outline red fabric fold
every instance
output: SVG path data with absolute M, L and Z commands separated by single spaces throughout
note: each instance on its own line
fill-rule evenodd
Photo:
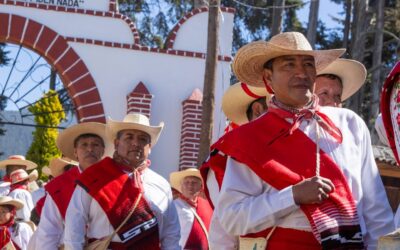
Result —
M 316 144 L 299 129 L 293 131 L 292 135 L 282 136 L 276 141 L 276 137 L 291 128 L 290 124 L 273 112 L 269 112 L 254 121 L 244 125 L 224 136 L 215 144 L 215 148 L 232 157 L 236 160 L 247 165 L 262 179 L 278 190 L 298 183 L 304 179 L 315 176 Z M 361 230 L 359 224 L 355 203 L 343 173 L 333 160 L 324 152 L 320 149 L 320 173 L 322 177 L 329 178 L 335 186 L 334 192 L 330 193 L 330 197 L 321 204 L 302 205 L 301 208 L 309 220 L 315 237 L 321 242 L 321 239 L 327 239 L 331 236 L 339 237 L 339 243 L 342 238 L 347 242 L 355 242 L 352 249 L 363 249 Z M 335 249 L 338 242 L 327 240 L 323 244 L 329 243 L 327 249 Z
M 184 249 L 199 250 L 208 250 L 208 240 L 206 235 L 198 220 L 195 217 L 193 222 L 191 231 L 185 245 Z M 208 233 L 213 210 L 208 202 L 208 201 L 198 196 L 196 212 L 202 220 L 206 228 Z
M 74 167 L 53 179 L 47 184 L 45 185 L 45 189 L 51 197 L 56 205 L 64 221 L 65 219 L 66 212 L 76 186 L 76 181 L 81 174 L 78 167 Z
M 77 182 L 83 188 L 96 200 L 106 215 L 114 229 L 118 228 L 123 221 L 129 214 L 142 190 L 141 185 L 137 182 L 141 175 L 130 177 L 122 169 L 126 169 L 109 157 L 108 157 L 93 165 L 82 173 Z M 157 220 L 144 197 L 142 196 L 133 214 L 117 234 L 119 235 L 126 249 L 144 249 L 149 250 L 156 249 L 160 249 Z M 132 232 L 138 232 L 138 234 Z

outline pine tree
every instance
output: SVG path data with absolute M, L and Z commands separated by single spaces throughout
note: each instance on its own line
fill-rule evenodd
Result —
M 40 176 L 41 174 L 42 167 L 47 166 L 52 158 L 57 157 L 61 155 L 55 143 L 58 133 L 57 127 L 64 118 L 65 120 L 65 114 L 57 94 L 54 90 L 50 90 L 36 103 L 33 106 L 29 107 L 29 111 L 35 116 L 36 129 L 33 133 L 33 141 L 29 149 L 26 158 L 38 164 L 38 169 Z
M 4 43 L 0 43 L 0 67 L 8 65 L 10 59 L 7 57 L 8 51 L 5 50 L 5 45 Z M 0 95 L 0 112 L 4 111 L 5 109 L 7 100 L 6 99 L 4 96 Z M 0 118 L 0 136 L 2 136 L 5 134 L 6 130 L 2 128 L 3 126 L 1 116 Z M 3 155 L 3 152 L 0 152 L 0 156 Z

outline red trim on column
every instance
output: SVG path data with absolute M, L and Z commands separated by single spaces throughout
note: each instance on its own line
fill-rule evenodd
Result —
M 0 0 L 0 4 L 17 6 L 22 7 L 31 8 L 61 12 L 75 13 L 80 14 L 90 15 L 104 17 L 110 17 L 122 20 L 127 23 L 132 32 L 135 44 L 140 44 L 140 39 L 138 31 L 137 31 L 135 23 L 128 17 L 117 12 L 116 7 L 116 0 L 110 0 L 110 11 L 106 12 L 104 11 L 100 11 L 81 9 L 71 8 L 60 6 L 42 4 L 36 3 L 20 2 L 16 2 L 8 0 Z
M 139 82 L 132 92 L 126 96 L 127 102 L 127 114 L 132 113 L 140 113 L 147 116 L 149 118 L 150 118 L 151 112 L 151 101 L 153 96 L 152 96 L 143 82 Z
M 182 170 L 191 167 L 197 168 L 197 161 L 198 153 L 200 142 L 201 122 L 202 110 L 202 93 L 199 89 L 195 89 L 189 98 L 182 102 L 183 109 L 182 113 L 181 132 L 180 146 L 179 169 Z
M 4 13 L 0 13 L 0 41 L 20 44 L 35 51 L 47 60 L 57 71 L 74 104 L 79 121 L 92 121 L 105 122 L 104 111 L 100 96 L 95 82 L 89 71 L 83 61 L 79 61 L 80 57 L 76 53 L 68 44 L 64 38 L 51 29 L 39 23 L 21 16 L 8 14 Z M 86 106 L 89 108 L 80 109 L 79 106 Z M 100 105 L 90 106 L 91 103 L 97 103 Z M 22 39 L 23 32 L 25 33 Z
M 208 7 L 201 7 L 203 8 L 199 8 L 195 9 L 188 13 L 182 18 L 181 18 L 171 31 L 167 37 L 165 45 L 165 48 L 169 49 L 173 49 L 173 46 L 176 38 L 176 34 L 177 34 L 181 26 L 190 18 L 196 15 L 204 12 L 208 12 Z M 235 9 L 234 8 L 226 7 L 221 7 L 221 11 L 229 13 L 234 13 L 235 11 Z
M 0 0 L 0 4 L 19 6 L 24 6 L 22 7 L 47 10 L 51 7 L 52 10 L 60 12 L 76 13 L 81 14 L 120 19 L 127 23 L 132 32 L 134 44 L 127 44 L 105 41 L 92 39 L 72 37 L 64 37 L 67 41 L 104 46 L 109 47 L 130 49 L 172 55 L 205 59 L 206 55 L 205 53 L 177 50 L 172 49 L 175 41 L 175 35 L 178 31 L 181 25 L 194 15 L 208 11 L 208 8 L 204 7 L 199 9 L 195 9 L 184 16 L 175 26 L 170 33 L 166 41 L 166 49 L 155 48 L 139 45 L 140 41 L 139 33 L 135 25 L 130 18 L 114 11 L 111 11 L 111 1 L 110 4 L 110 11 L 108 12 L 78 9 L 59 6 L 51 6 L 43 4 L 16 2 L 8 0 Z M 230 62 L 233 58 L 229 55 L 218 55 L 218 61 Z M 223 12 L 234 13 L 236 9 L 224 7 L 220 7 Z M 2 21 L 0 29 L 6 27 Z M 117 0 L 110 0 L 115 2 Z

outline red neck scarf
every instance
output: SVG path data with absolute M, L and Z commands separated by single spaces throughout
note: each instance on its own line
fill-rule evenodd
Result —
M 184 196 L 183 194 L 179 193 L 179 198 L 186 202 L 187 203 L 194 208 L 197 208 L 198 203 L 197 200 L 198 202 L 198 197 L 196 197 L 195 201 L 193 201 Z
M 144 161 L 138 166 L 134 168 L 131 166 L 129 164 L 125 159 L 118 155 L 119 154 L 115 151 L 113 158 L 116 163 L 116 164 L 122 171 L 132 173 L 132 177 L 133 185 L 137 188 L 139 188 L 143 193 L 144 189 L 143 184 L 141 177 L 142 172 L 151 165 L 151 162 L 148 158 Z
M 292 135 L 295 130 L 299 128 L 300 125 L 303 120 L 308 120 L 315 119 L 321 128 L 322 128 L 335 139 L 338 143 L 342 143 L 342 134 L 340 130 L 329 118 L 329 117 L 319 111 L 320 106 L 318 104 L 318 98 L 315 94 L 311 101 L 304 108 L 300 109 L 291 108 L 280 102 L 273 96 L 271 100 L 268 104 L 268 112 L 274 113 L 280 117 L 284 119 L 292 119 L 293 121 L 288 131 L 284 131 L 284 133 L 279 135 L 278 137 L 282 136 L 287 134 Z
M 3 224 L 0 224 L 0 249 L 1 249 L 9 243 L 11 239 L 11 234 L 9 230 L 9 226 L 10 228 L 13 224 L 14 226 L 14 219 L 16 211 L 14 207 L 10 212 L 11 212 L 11 217 L 9 221 Z
M 29 191 L 29 189 L 27 184 L 24 180 L 23 182 L 19 182 L 11 185 L 10 188 L 10 192 L 11 192 L 17 189 L 21 189 Z

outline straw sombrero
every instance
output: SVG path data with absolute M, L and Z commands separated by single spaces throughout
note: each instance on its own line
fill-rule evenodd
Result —
M 17 199 L 14 199 L 8 196 L 0 196 L 0 206 L 3 205 L 11 205 L 15 207 L 17 211 L 18 210 L 21 209 L 24 205 L 24 204 L 21 200 Z
M 354 94 L 354 93 L 358 91 L 364 83 L 367 75 L 366 69 L 363 64 L 357 61 L 348 59 L 337 59 L 326 67 L 326 68 L 321 71 L 317 72 L 318 75 L 327 74 L 332 74 L 338 76 L 342 81 L 343 88 L 341 100 L 344 101 Z
M 44 166 L 42 169 L 42 173 L 46 176 L 48 176 L 52 175 L 50 168 L 48 166 Z
M 105 129 L 105 124 L 101 123 L 93 122 L 83 122 L 85 123 L 80 123 L 72 126 L 62 131 L 58 136 L 56 142 L 57 146 L 60 150 L 64 156 L 76 161 L 78 160 L 74 154 L 74 142 L 77 137 L 83 134 L 93 134 L 97 135 L 102 138 L 104 143 L 106 146 L 105 152 L 113 151 L 107 148 L 111 146 L 106 142 Z
M 239 82 L 229 87 L 222 97 L 222 109 L 227 118 L 231 121 L 238 125 L 241 125 L 249 122 L 247 117 L 246 112 L 250 104 L 257 99 L 264 97 L 266 97 L 266 101 L 268 102 L 271 96 L 267 91 L 265 87 L 258 87 L 250 86 L 244 83 Z
M 171 187 L 177 190 L 182 193 L 181 187 L 181 183 L 184 178 L 190 176 L 198 177 L 199 178 L 203 181 L 199 170 L 195 168 L 189 168 L 181 171 L 173 172 L 170 175 L 170 181 Z
M 116 137 L 117 133 L 122 130 L 130 130 L 130 129 L 142 131 L 150 135 L 151 139 L 151 145 L 154 146 L 157 142 L 164 125 L 163 121 L 157 126 L 150 126 L 149 120 L 147 116 L 137 113 L 133 113 L 131 114 L 127 114 L 124 118 L 122 122 L 112 120 L 111 118 L 108 118 L 106 128 L 106 132 L 109 142 L 113 142 Z
M 0 168 L 4 168 L 8 165 L 20 165 L 25 166 L 28 168 L 25 170 L 30 170 L 36 168 L 37 166 L 37 164 L 31 161 L 24 159 L 26 158 L 22 155 L 10 155 L 7 160 L 0 161 Z
M 269 42 L 263 41 L 257 41 L 248 44 L 239 49 L 235 57 L 232 65 L 233 71 L 236 76 L 241 82 L 245 82 L 250 85 L 257 86 L 264 86 L 263 77 L 264 64 L 268 61 L 274 58 L 287 55 L 309 55 L 314 57 L 317 72 L 319 72 L 339 57 L 345 52 L 345 49 L 319 50 L 313 50 L 307 39 L 303 34 L 296 32 L 287 32 L 276 35 L 271 38 Z
M 38 178 L 38 174 L 37 170 L 33 170 L 29 175 L 25 170 L 21 169 L 19 169 L 14 171 L 10 174 L 11 184 L 11 185 L 25 180 L 29 180 L 31 182 L 37 179 Z
M 66 157 L 62 157 L 64 158 L 55 158 L 51 159 L 49 163 L 49 167 L 44 167 L 42 170 L 43 174 L 46 170 L 46 174 L 48 175 L 52 175 L 54 177 L 56 177 L 60 175 L 64 172 L 64 167 L 68 165 L 76 165 L 76 167 L 79 163 L 70 159 Z

